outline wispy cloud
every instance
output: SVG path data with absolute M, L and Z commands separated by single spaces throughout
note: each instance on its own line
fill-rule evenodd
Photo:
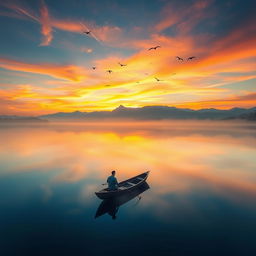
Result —
M 40 13 L 41 14 L 40 18 L 40 22 L 42 26 L 41 30 L 42 36 L 43 34 L 43 39 L 40 45 L 45 46 L 46 46 L 50 44 L 53 38 L 52 31 L 53 33 L 50 20 L 49 13 L 48 9 L 43 0 L 41 0 L 41 4 Z
M 72 65 L 61 65 L 46 63 L 28 63 L 9 59 L 5 58 L 0 58 L 0 67 L 10 70 L 32 73 L 47 75 L 53 77 L 62 79 L 69 80 L 76 82 L 80 81 L 86 77 L 86 69 L 83 68 L 78 66 Z
M 171 2 L 165 5 L 163 9 L 161 14 L 160 19 L 154 27 L 154 31 L 158 32 L 158 33 L 163 31 L 174 26 L 176 33 L 183 34 L 190 32 L 192 28 L 193 28 L 200 22 L 206 18 L 210 17 L 213 15 L 211 10 L 208 9 L 213 1 L 211 0 L 201 0 L 199 1 L 195 1 L 192 5 L 188 6 L 181 2 L 175 4 Z
M 41 0 L 41 6 L 40 4 L 39 14 L 35 11 L 27 7 L 24 7 L 20 2 L 14 1 L 4 3 L 0 3 L 0 4 L 10 11 L 8 12 L 1 11 L 0 15 L 7 16 L 20 19 L 28 19 L 38 23 L 41 25 L 41 33 L 43 37 L 42 41 L 40 45 L 43 46 L 49 46 L 53 38 L 53 28 L 74 33 L 83 34 L 84 30 L 91 30 L 90 36 L 100 43 L 104 42 L 108 43 L 113 41 L 122 31 L 120 27 L 116 26 L 107 26 L 109 25 L 101 26 L 97 25 L 96 23 L 91 21 L 62 19 L 50 16 L 48 7 L 43 0 Z
M 244 95 L 233 96 L 225 98 L 220 98 L 213 100 L 207 100 L 192 102 L 185 102 L 178 104 L 177 105 L 177 106 L 184 107 L 189 107 L 194 109 L 209 108 L 215 108 L 228 109 L 234 107 L 232 106 L 243 107 L 247 108 L 250 107 L 255 106 L 256 98 L 256 93 L 251 93 L 251 92 Z

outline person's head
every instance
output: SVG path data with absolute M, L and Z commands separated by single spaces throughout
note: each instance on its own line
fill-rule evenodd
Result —
M 114 169 L 112 172 L 111 172 L 114 177 L 116 173 L 116 172 Z

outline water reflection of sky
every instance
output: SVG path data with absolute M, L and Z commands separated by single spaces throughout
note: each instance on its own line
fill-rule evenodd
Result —
M 1 141 L 0 150 L 0 205 L 1 243 L 7 255 L 19 255 L 18 251 L 26 255 L 40 249 L 39 255 L 55 255 L 56 253 L 80 255 L 96 255 L 104 252 L 110 253 L 117 248 L 127 254 L 126 248 L 132 243 L 132 247 L 148 255 L 157 253 L 161 255 L 194 255 L 241 255 L 242 249 L 249 255 L 253 255 L 256 223 L 256 162 L 255 158 L 256 148 L 256 132 L 254 124 L 206 122 L 160 122 L 162 123 L 94 124 L 48 124 L 43 126 L 1 127 L 0 132 Z M 93 193 L 99 189 L 112 168 L 117 170 L 119 180 L 125 179 L 144 171 L 151 170 L 149 180 L 150 189 L 143 194 L 138 205 L 133 199 L 120 208 L 115 223 L 107 214 L 94 221 L 94 216 L 100 202 Z M 140 242 L 145 244 L 140 249 Z

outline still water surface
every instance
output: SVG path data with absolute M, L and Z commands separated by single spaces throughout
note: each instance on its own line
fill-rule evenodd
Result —
M 256 124 L 248 123 L 171 121 L 167 122 L 70 124 L 65 123 L 38 125 L 0 125 L 0 240 L 1 256 L 16 255 L 158 255 L 255 255 L 256 247 Z M 149 170 L 148 187 L 116 208 L 116 218 L 112 218 L 111 211 L 94 218 L 102 201 L 95 196 L 94 192 L 102 188 L 102 185 L 113 168 L 117 171 L 117 177 L 120 181 Z

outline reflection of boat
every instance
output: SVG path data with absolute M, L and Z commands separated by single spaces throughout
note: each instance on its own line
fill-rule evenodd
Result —
M 148 184 L 145 182 L 142 183 L 131 191 L 128 192 L 124 194 L 111 198 L 103 200 L 99 206 L 95 215 L 95 218 L 99 217 L 107 213 L 114 219 L 116 218 L 116 215 L 120 206 L 124 204 L 133 199 L 142 193 L 150 188 Z
M 116 190 L 110 190 L 107 188 L 103 189 L 98 192 L 95 192 L 96 195 L 101 199 L 105 199 L 110 198 L 124 194 L 129 191 L 133 190 L 134 189 L 144 182 L 145 182 L 149 174 L 149 170 L 148 172 L 146 172 L 131 178 L 127 180 L 123 181 L 118 184 L 118 189 Z

